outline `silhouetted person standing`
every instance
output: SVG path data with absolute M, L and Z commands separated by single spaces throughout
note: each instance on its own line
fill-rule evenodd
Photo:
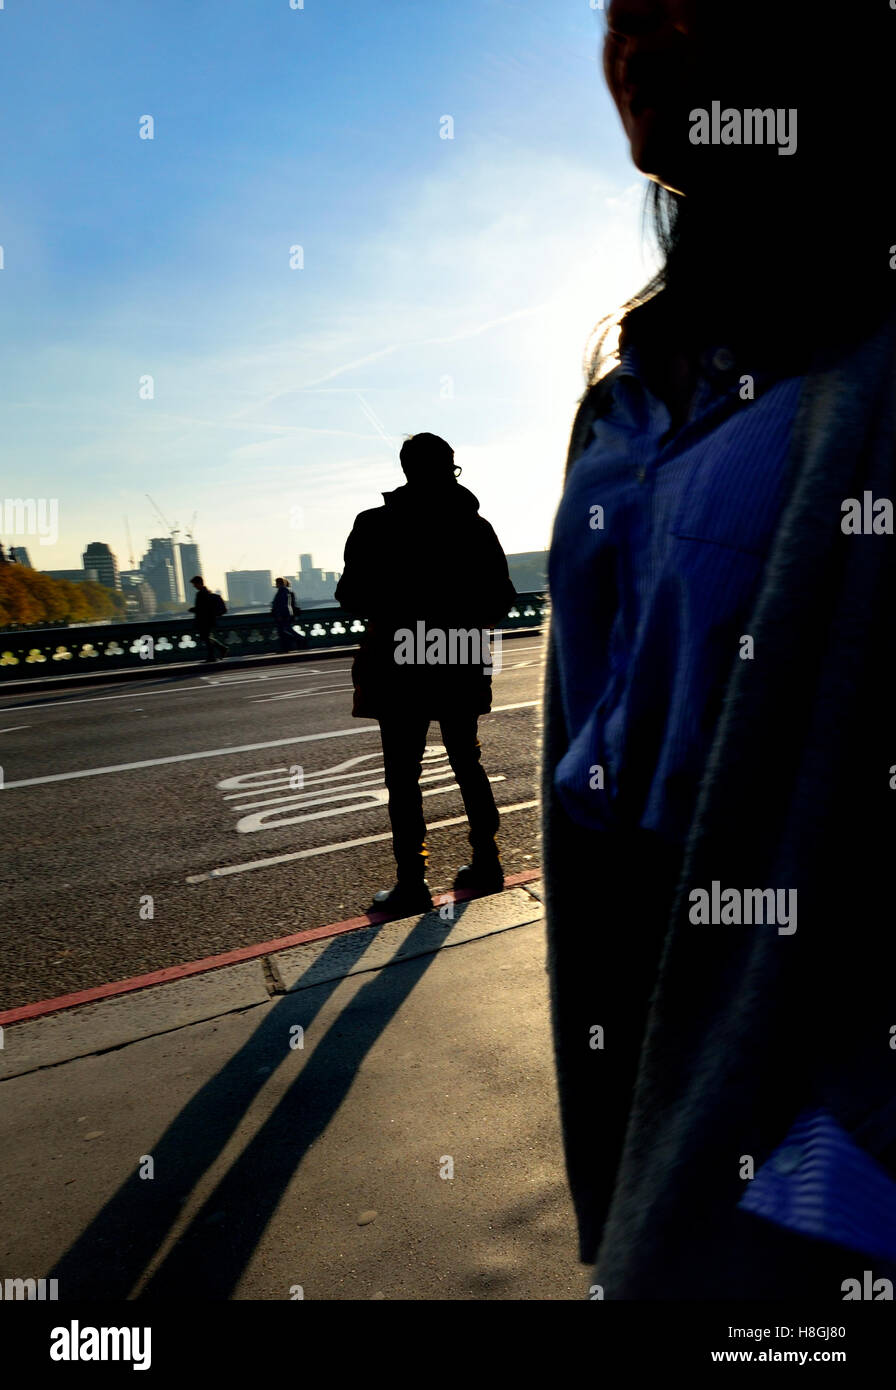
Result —
M 300 647 L 299 639 L 293 628 L 293 622 L 301 611 L 295 600 L 295 596 L 284 577 L 275 578 L 276 590 L 271 609 L 279 635 L 281 650 L 285 652 Z
M 208 589 L 201 576 L 195 576 L 190 581 L 196 590 L 196 604 L 189 609 L 196 615 L 196 626 L 199 638 L 206 643 L 206 660 L 212 662 L 227 655 L 225 644 L 215 635 L 216 619 L 227 611 L 222 597 Z M 216 647 L 220 652 L 220 656 L 216 655 Z
M 355 690 L 353 716 L 375 718 L 380 722 L 397 876 L 395 888 L 374 894 L 373 906 L 394 916 L 426 911 L 433 905 L 426 880 L 426 830 L 419 779 L 430 721 L 438 720 L 446 753 L 460 788 L 469 823 L 472 862 L 457 873 L 454 887 L 481 892 L 500 891 L 504 882 L 496 840 L 499 817 L 487 775 L 481 764 L 477 717 L 491 710 L 491 654 L 487 647 L 488 632 L 505 616 L 515 597 L 504 553 L 491 525 L 479 515 L 478 499 L 457 483 L 453 449 L 445 440 L 424 432 L 406 440 L 399 453 L 407 484 L 384 495 L 384 505 L 359 514 L 346 544 L 344 571 L 335 592 L 344 610 L 370 620 L 351 674 Z

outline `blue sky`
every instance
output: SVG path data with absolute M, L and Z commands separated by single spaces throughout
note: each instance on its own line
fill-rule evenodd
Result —
M 306 0 L 302 11 L 278 0 L 6 0 L 0 14 L 0 73 L 6 117 L 0 151 L 0 303 L 0 406 L 4 444 L 0 496 L 59 498 L 59 540 L 53 547 L 26 540 L 38 568 L 76 567 L 86 542 L 106 539 L 128 567 L 123 517 L 127 514 L 137 554 L 161 528 L 143 493 L 183 528 L 195 511 L 204 571 L 216 588 L 229 567 L 295 573 L 300 551 L 335 569 L 354 515 L 402 481 L 395 453 L 403 435 L 427 428 L 450 439 L 469 484 L 509 552 L 548 544 L 586 340 L 596 320 L 641 284 L 652 266 L 642 235 L 643 179 L 633 170 L 597 65 L 602 19 L 585 0 L 376 0 Z M 144 115 L 154 118 L 154 139 L 138 138 Z M 302 246 L 304 269 L 290 269 L 291 246 Z M 445 115 L 454 119 L 454 139 L 439 138 Z M 144 376 L 153 377 L 153 399 L 137 395 Z

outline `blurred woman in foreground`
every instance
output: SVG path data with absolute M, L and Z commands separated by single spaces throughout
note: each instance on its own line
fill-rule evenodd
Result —
M 768 13 L 711 0 L 611 0 L 603 65 L 637 167 L 647 176 L 665 264 L 654 282 L 626 306 L 614 362 L 599 348 L 574 426 L 551 556 L 552 632 L 546 695 L 544 829 L 553 1020 L 568 1170 L 579 1221 L 582 1254 L 605 1298 L 852 1298 L 869 1268 L 876 1298 L 896 1276 L 896 980 L 893 917 L 896 828 L 896 715 L 893 503 L 896 499 L 896 224 L 891 99 L 896 52 L 896 12 L 874 0 L 804 6 L 782 0 Z

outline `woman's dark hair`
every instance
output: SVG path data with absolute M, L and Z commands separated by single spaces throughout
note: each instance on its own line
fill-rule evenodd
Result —
M 891 173 L 896 131 L 891 99 L 896 71 L 896 12 L 880 0 L 852 0 L 848 15 L 831 0 L 804 7 L 795 0 L 777 0 L 773 21 L 745 23 L 741 7 L 714 0 L 702 0 L 698 14 L 705 88 L 694 92 L 694 106 L 709 109 L 713 98 L 738 110 L 752 108 L 796 110 L 799 138 L 795 154 L 782 156 L 773 148 L 706 149 L 708 177 L 700 194 L 683 197 L 651 182 L 644 211 L 662 258 L 659 272 L 615 313 L 596 326 L 585 371 L 591 384 L 603 374 L 614 354 L 606 349 L 613 329 L 632 311 L 662 292 L 678 340 L 709 347 L 714 340 L 736 347 L 757 364 L 788 371 L 804 370 L 820 351 L 842 349 L 881 321 L 896 306 L 896 184 Z
M 596 383 L 617 355 L 615 332 L 629 313 L 653 298 L 665 287 L 667 267 L 677 244 L 681 197 L 655 182 L 648 182 L 643 217 L 644 231 L 652 234 L 663 260 L 660 268 L 643 287 L 617 309 L 600 320 L 593 331 L 586 350 L 585 372 L 589 386 Z M 612 348 L 608 352 L 608 342 L 612 336 L 614 340 Z

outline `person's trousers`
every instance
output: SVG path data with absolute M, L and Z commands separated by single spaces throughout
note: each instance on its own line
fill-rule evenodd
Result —
M 430 719 L 409 714 L 380 719 L 389 813 L 399 882 L 424 878 L 428 854 L 420 777 Z M 499 815 L 489 781 L 481 762 L 477 714 L 450 717 L 439 721 L 442 739 L 462 796 L 469 825 L 469 840 L 475 857 L 491 858 L 497 851 L 495 839 L 499 825 Z
M 280 651 L 298 650 L 300 645 L 298 637 L 293 628 L 291 620 L 287 619 L 277 620 L 276 624 L 279 636 Z
M 216 646 L 222 652 L 226 654 L 226 644 L 217 637 L 213 629 L 209 628 L 201 628 L 199 631 L 200 640 L 204 641 L 206 646 L 206 660 L 211 661 L 217 660 L 215 650 Z

